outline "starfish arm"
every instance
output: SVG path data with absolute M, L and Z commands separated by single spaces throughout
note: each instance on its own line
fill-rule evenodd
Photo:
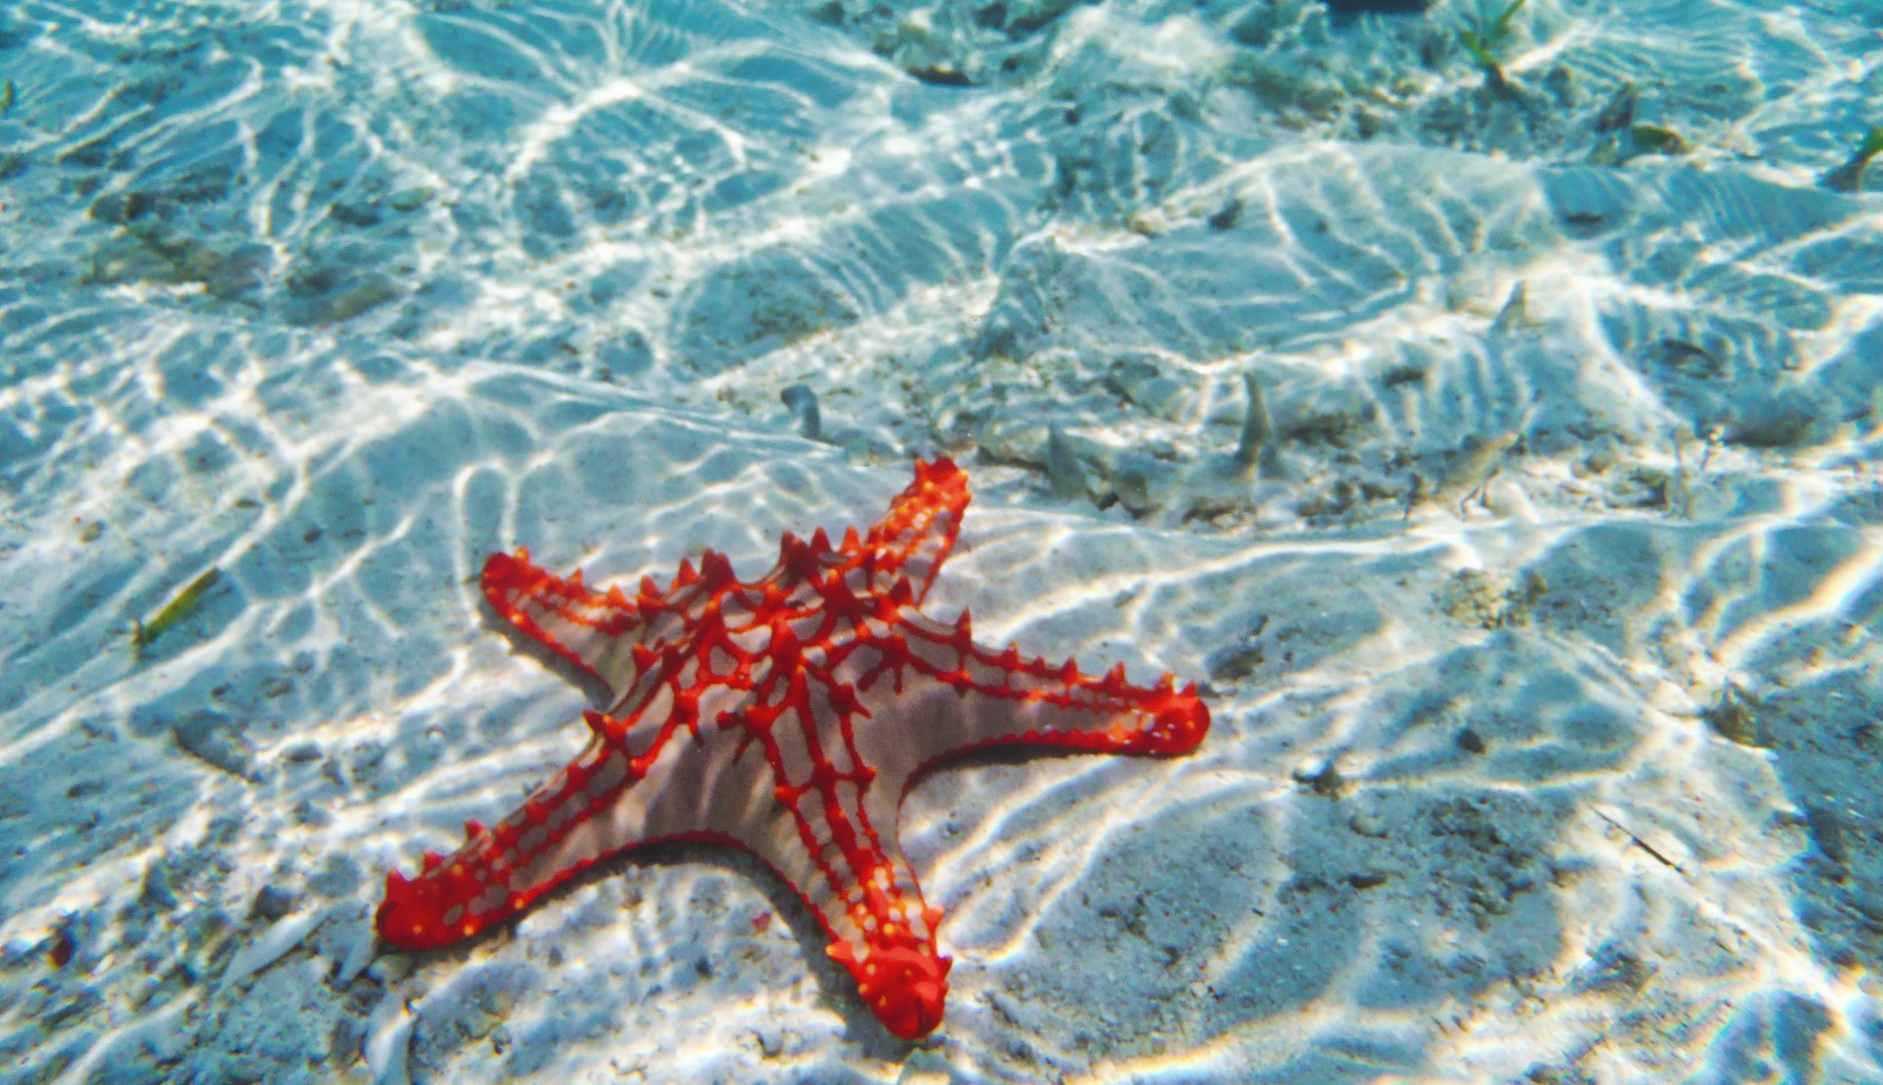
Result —
M 827 953 L 850 973 L 862 998 L 890 1032 L 905 1039 L 918 1039 L 937 1027 L 943 1015 L 951 960 L 940 954 L 936 936 L 942 913 L 928 905 L 895 837 L 899 785 L 884 786 L 859 751 L 854 725 L 863 712 L 850 689 L 827 674 L 786 627 L 775 627 L 749 703 L 719 719 L 719 726 L 740 734 L 748 773 L 772 781 L 764 801 L 724 803 L 711 812 L 713 831 L 741 842 L 785 878 L 816 916 L 828 938 Z
M 899 577 L 909 579 L 913 601 L 920 604 L 954 546 L 965 510 L 971 498 L 966 473 L 947 457 L 930 462 L 916 461 L 914 480 L 893 499 L 888 510 L 860 543 L 853 536 L 845 538 L 844 551 L 864 557 L 863 577 L 851 585 L 861 594 L 887 590 Z
M 941 1022 L 948 988 L 946 978 L 952 962 L 940 953 L 936 937 L 942 914 L 924 901 L 916 877 L 894 840 L 893 802 L 879 828 L 866 808 L 875 806 L 867 786 L 812 775 L 803 786 L 779 785 L 763 810 L 753 810 L 714 831 L 714 838 L 735 839 L 777 872 L 807 905 L 827 937 L 827 953 L 850 973 L 864 1002 L 893 1034 L 912 1040 L 927 1034 Z
M 604 593 L 587 589 L 578 570 L 565 580 L 531 563 L 527 549 L 519 549 L 516 554 L 494 553 L 487 558 L 481 574 L 482 591 L 493 609 L 515 628 L 577 668 L 604 681 L 616 694 L 625 689 L 634 676 L 630 650 L 643 639 L 647 630 L 642 607 L 616 587 Z
M 593 711 L 584 714 L 596 736 L 575 760 L 532 792 L 520 806 L 491 828 L 474 821 L 465 823 L 465 843 L 449 856 L 427 851 L 418 875 L 409 879 L 396 870 L 388 874 L 385 897 L 375 916 L 376 929 L 387 943 L 406 949 L 432 949 L 470 938 L 517 913 L 562 882 L 613 853 L 655 837 L 642 798 L 659 794 L 678 758 L 634 757 L 625 740 L 625 722 Z M 656 782 L 645 789 L 637 786 L 650 776 Z
M 664 840 L 723 837 L 714 826 L 729 822 L 716 809 L 750 790 L 728 776 L 739 749 L 733 739 L 699 728 L 702 712 L 716 715 L 739 698 L 738 690 L 697 665 L 681 647 L 637 651 L 639 678 L 625 699 L 634 707 L 621 717 L 589 710 L 583 716 L 593 735 L 581 754 L 529 794 L 522 804 L 492 828 L 468 821 L 463 845 L 449 857 L 427 852 L 416 878 L 391 871 L 375 923 L 382 939 L 401 948 L 433 949 L 468 938 L 513 915 L 576 874 L 628 848 Z
M 859 733 L 862 756 L 885 777 L 896 777 L 898 788 L 939 759 L 979 749 L 1010 745 L 1117 754 L 1173 756 L 1191 752 L 1202 742 L 1210 726 L 1210 712 L 1193 684 L 1178 688 L 1169 674 L 1148 688 L 1128 682 L 1121 663 L 1102 676 L 1086 674 L 1070 659 L 1058 664 L 1022 656 L 1017 648 L 993 649 L 974 642 L 968 612 L 950 626 L 906 608 L 888 622 L 871 623 L 861 632 L 841 663 L 840 672 L 855 685 L 865 705 L 909 722 L 893 732 L 873 727 Z

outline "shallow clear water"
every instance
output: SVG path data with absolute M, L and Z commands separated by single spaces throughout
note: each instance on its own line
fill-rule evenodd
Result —
M 21 3 L 0 16 L 0 1081 L 1883 1082 L 1883 712 L 1883 175 L 1858 166 L 1883 93 L 1883 10 L 1861 0 L 1770 5 L 1725 1 L 1436 3 L 1421 15 L 1334 17 L 1320 2 L 990 4 Z M 955 963 L 943 1028 L 912 1048 L 875 1022 L 788 886 L 732 849 L 671 846 L 609 865 L 498 934 L 430 955 L 391 952 L 371 935 L 384 872 L 504 812 L 581 748 L 586 697 L 500 630 L 475 582 L 486 553 L 525 546 L 547 566 L 632 586 L 711 545 L 756 577 L 784 533 L 869 525 L 921 455 L 966 465 L 976 499 L 925 610 L 1036 655 L 1202 682 L 1215 727 L 1187 758 L 986 757 L 934 774 L 907 795 L 899 833 Z

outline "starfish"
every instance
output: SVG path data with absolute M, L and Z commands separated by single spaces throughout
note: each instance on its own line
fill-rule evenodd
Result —
M 386 943 L 409 950 L 441 947 L 470 937 L 518 913 L 571 876 L 627 849 L 658 841 L 713 841 L 745 847 L 782 875 L 813 912 L 829 940 L 827 953 L 849 972 L 866 1004 L 892 1034 L 915 1041 L 935 1029 L 943 1016 L 951 960 L 937 949 L 941 911 L 926 904 L 898 842 L 898 810 L 908 787 L 936 762 L 964 751 L 1010 745 L 1141 755 L 1182 755 L 1202 742 L 1211 718 L 1194 685 L 1178 690 L 1169 674 L 1151 689 L 1128 684 L 1121 664 L 1102 677 L 974 642 L 966 610 L 950 625 L 917 610 L 953 546 L 970 496 L 965 472 L 946 458 L 915 464 L 914 479 L 864 538 L 851 527 L 836 547 L 820 529 L 808 542 L 785 533 L 776 565 L 758 581 L 739 581 L 725 555 L 706 550 L 697 569 L 685 560 L 665 590 L 644 577 L 635 593 L 587 588 L 579 571 L 564 580 L 531 564 L 527 550 L 488 557 L 481 582 L 488 603 L 519 631 L 610 688 L 610 708 L 582 714 L 593 735 L 579 755 L 493 828 L 467 821 L 464 844 L 450 857 L 428 852 L 416 878 L 390 871 L 375 926 Z

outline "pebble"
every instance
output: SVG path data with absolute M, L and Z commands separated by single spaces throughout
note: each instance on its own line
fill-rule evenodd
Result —
M 1386 827 L 1383 820 L 1375 813 L 1371 811 L 1360 811 L 1351 816 L 1348 823 L 1350 828 L 1359 835 L 1371 837 L 1384 837 L 1386 833 Z

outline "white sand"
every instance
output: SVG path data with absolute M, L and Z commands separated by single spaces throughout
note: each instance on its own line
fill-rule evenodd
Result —
M 1497 94 L 1455 40 L 1468 5 L 1441 1 L 1424 17 L 1331 24 L 1317 3 L 881 8 L 491 3 L 22 4 L 0 16 L 0 252 L 0 1081 L 1447 1082 L 1883 1082 L 1883 392 L 1883 174 L 1853 193 L 1819 184 L 1883 118 L 1883 15 L 1870 2 L 1531 0 L 1497 48 L 1514 91 Z M 869 523 L 922 454 L 966 463 L 977 497 L 930 607 L 1039 654 L 1205 681 L 1216 727 L 1186 759 L 997 758 L 936 774 L 908 797 L 903 837 L 955 960 L 945 1027 L 923 1048 L 889 1038 L 823 954 L 811 915 L 749 859 L 677 847 L 610 867 L 495 935 L 437 955 L 379 952 L 368 923 L 384 872 L 502 812 L 580 747 L 582 696 L 497 630 L 472 580 L 486 552 L 515 546 L 595 580 L 660 575 L 705 545 L 760 573 L 783 532 Z M 1272 420 L 1261 478 L 1231 464 L 1252 372 Z M 221 579 L 137 658 L 131 630 L 211 567 Z M 1625 80 L 1639 87 L 1633 120 L 1679 134 L 1680 154 L 1597 122 Z M 780 390 L 800 382 L 818 399 L 823 440 L 805 440 Z

